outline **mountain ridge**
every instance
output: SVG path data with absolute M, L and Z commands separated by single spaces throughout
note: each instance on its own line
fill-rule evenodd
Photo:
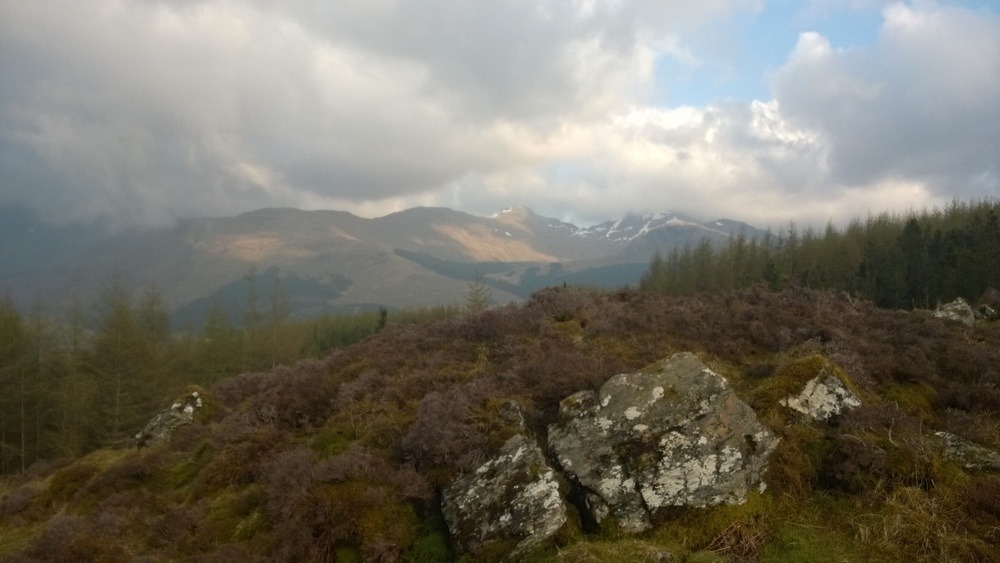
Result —
M 22 220 L 1 248 L 0 288 L 22 307 L 40 298 L 57 305 L 75 292 L 95 296 L 113 271 L 119 272 L 127 286 L 136 289 L 155 283 L 171 311 L 209 301 L 215 293 L 243 278 L 252 268 L 261 271 L 278 268 L 278 278 L 294 275 L 316 289 L 316 295 L 298 297 L 313 304 L 311 312 L 335 311 L 378 302 L 390 308 L 460 304 L 477 264 L 494 264 L 484 281 L 492 287 L 494 304 L 524 299 L 541 284 L 579 283 L 605 287 L 635 284 L 641 265 L 647 263 L 654 252 L 698 242 L 703 237 L 720 244 L 740 230 L 755 236 L 759 231 L 743 223 L 723 219 L 705 223 L 674 213 L 636 214 L 590 227 L 580 227 L 557 219 L 541 216 L 521 205 L 484 217 L 444 207 L 415 207 L 375 218 L 364 218 L 345 211 L 264 208 L 229 217 L 180 219 L 174 226 L 130 230 L 101 237 L 79 237 L 74 229 L 49 228 L 51 234 L 37 252 L 52 256 L 24 263 L 20 256 L 33 255 L 34 241 L 27 229 L 46 229 L 40 221 Z M 71 248 L 75 238 L 59 239 L 64 232 L 87 242 Z M 337 295 L 321 307 L 319 296 Z M 53 252 L 61 244 L 70 250 Z

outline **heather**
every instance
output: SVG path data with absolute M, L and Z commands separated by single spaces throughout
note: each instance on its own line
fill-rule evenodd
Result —
M 767 468 L 768 489 L 738 506 L 678 509 L 641 536 L 626 536 L 612 529 L 584 530 L 579 521 L 529 557 L 578 561 L 604 560 L 612 554 L 635 561 L 669 552 L 681 558 L 891 560 L 988 560 L 998 558 L 1000 482 L 995 474 L 971 471 L 943 457 L 931 433 L 943 429 L 993 449 L 1000 448 L 1000 326 L 996 323 L 968 327 L 915 312 L 885 310 L 845 293 L 790 287 L 777 291 L 757 285 L 741 290 L 676 297 L 629 290 L 603 293 L 571 288 L 546 288 L 526 302 L 420 325 L 391 325 L 366 339 L 317 359 L 225 378 L 199 389 L 210 403 L 195 424 L 180 428 L 168 441 L 140 449 L 127 445 L 99 449 L 78 459 L 42 462 L 0 483 L 0 554 L 11 560 L 116 559 L 142 555 L 151 559 L 446 560 L 456 558 L 439 510 L 440 488 L 486 461 L 518 428 L 510 405 L 523 414 L 526 426 L 540 436 L 557 417 L 559 400 L 576 391 L 595 388 L 614 374 L 637 370 L 677 351 L 692 351 L 726 378 L 781 440 Z M 802 422 L 778 403 L 820 361 L 835 365 L 865 404 L 826 426 Z

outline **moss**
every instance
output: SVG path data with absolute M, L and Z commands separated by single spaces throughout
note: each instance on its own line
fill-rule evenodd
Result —
M 357 437 L 351 430 L 341 425 L 334 422 L 328 422 L 324 428 L 311 439 L 310 444 L 311 449 L 316 452 L 318 459 L 323 459 L 335 456 L 346 450 L 350 445 L 356 441 Z
M 749 394 L 748 398 L 751 405 L 758 413 L 766 413 L 780 408 L 780 401 L 794 394 L 798 394 L 806 383 L 817 376 L 828 363 L 822 356 L 814 354 L 785 363 L 772 376 L 761 381 Z
M 454 560 L 454 557 L 448 546 L 446 534 L 436 530 L 429 530 L 415 540 L 410 551 L 405 558 L 405 561 L 412 563 L 441 563 Z
M 163 443 L 156 447 L 138 450 L 129 450 L 117 461 L 108 465 L 91 479 L 86 484 L 74 497 L 73 501 L 76 508 L 83 511 L 90 511 L 102 501 L 113 495 L 125 492 L 140 490 L 151 495 L 153 491 L 162 492 L 167 484 L 169 472 L 164 470 L 167 460 L 171 457 L 168 451 L 163 448 Z
M 49 486 L 44 496 L 46 503 L 66 502 L 101 470 L 98 467 L 89 463 L 77 462 L 55 473 L 49 482 Z
M 48 478 L 48 486 L 42 498 L 43 502 L 48 505 L 56 503 L 69 501 L 74 495 L 98 474 L 132 454 L 133 450 L 116 450 L 104 449 L 92 452 L 73 463 L 61 469 Z
M 485 562 L 496 562 L 505 560 L 510 553 L 516 548 L 517 542 L 512 539 L 504 538 L 487 542 L 479 547 L 468 561 Z M 466 560 L 464 556 L 462 560 Z
M 258 484 L 241 489 L 229 487 L 210 499 L 209 499 L 199 526 L 199 533 L 204 541 L 211 543 L 224 543 L 232 541 L 249 541 L 262 532 L 269 530 L 269 523 L 263 512 L 264 491 Z
M 748 402 L 758 415 L 768 421 L 771 428 L 779 428 L 791 422 L 797 418 L 788 408 L 781 405 L 781 400 L 801 392 L 806 383 L 820 375 L 824 370 L 833 374 L 843 383 L 845 387 L 861 399 L 863 403 L 871 400 L 870 395 L 863 392 L 846 372 L 818 353 L 782 360 L 772 376 L 764 378 L 749 377 L 741 381 L 738 387 L 741 397 Z
M 47 522 L 43 522 L 28 526 L 4 526 L 0 527 L 0 558 L 16 554 L 21 552 L 30 546 L 41 534 L 47 526 Z
M 195 418 L 195 422 L 203 424 L 219 419 L 227 413 L 228 409 L 211 394 L 201 387 L 197 385 L 191 385 L 186 388 L 186 395 L 190 395 L 194 393 L 198 393 L 198 397 L 202 400 L 202 406 L 196 411 Z
M 360 538 L 363 550 L 365 546 L 388 543 L 401 552 L 407 551 L 416 539 L 419 528 L 419 522 L 412 506 L 408 503 L 399 503 L 385 502 L 364 510 L 358 522 Z
M 727 556 L 752 557 L 766 542 L 772 531 L 772 519 L 776 514 L 774 496 L 753 491 L 741 505 L 724 505 L 702 508 L 679 508 L 656 516 L 668 518 L 651 532 L 651 537 L 664 545 L 682 546 L 691 551 L 713 551 Z
M 894 402 L 904 411 L 919 418 L 923 422 L 935 423 L 938 418 L 934 412 L 934 403 L 937 398 L 937 392 L 931 387 L 925 383 L 894 383 L 886 386 L 882 393 L 888 402 Z
M 186 457 L 172 467 L 168 469 L 165 480 L 168 486 L 174 489 L 180 489 L 192 483 L 202 469 L 211 457 L 213 452 L 212 448 L 206 443 L 202 443 L 191 455 Z
M 789 523 L 778 529 L 774 535 L 773 541 L 761 551 L 760 558 L 764 561 L 786 562 L 791 563 L 836 561 L 859 562 L 868 560 L 856 549 L 854 538 L 850 536 L 820 525 Z
M 601 540 L 591 540 L 579 542 L 562 549 L 550 559 L 567 563 L 602 563 L 608 561 L 615 561 L 624 563 L 666 560 L 678 560 L 670 558 L 683 552 L 683 548 L 677 549 L 662 545 L 654 541 L 637 538 L 628 538 L 615 541 Z M 713 555 L 711 560 L 719 561 L 723 559 Z
M 360 550 L 356 545 L 338 545 L 334 552 L 333 560 L 337 563 L 362 563 L 364 559 Z

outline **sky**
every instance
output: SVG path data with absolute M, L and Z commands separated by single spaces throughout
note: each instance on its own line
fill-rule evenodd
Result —
M 54 223 L 101 221 L 114 226 L 165 225 L 186 217 L 229 216 L 264 207 L 345 210 L 371 218 L 415 206 L 445 206 L 483 216 L 516 204 L 584 226 L 636 212 L 681 212 L 703 220 L 732 218 L 760 226 L 841 224 L 870 212 L 919 210 L 947 205 L 950 201 L 1000 197 L 1000 3 L 996 0 L 891 2 L 872 0 L 420 0 L 31 0 L 0 0 L 0 204 L 20 203 Z

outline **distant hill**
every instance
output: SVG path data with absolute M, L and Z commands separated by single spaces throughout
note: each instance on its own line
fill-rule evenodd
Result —
M 704 223 L 676 214 L 635 215 L 586 228 L 537 215 L 525 207 L 512 207 L 486 218 L 444 208 L 415 208 L 369 220 L 346 212 L 263 209 L 234 217 L 182 220 L 172 227 L 104 234 L 99 228 L 47 227 L 22 209 L 8 208 L 0 250 L 0 288 L 23 306 L 38 298 L 57 305 L 74 291 L 93 297 L 114 270 L 134 289 L 155 282 L 169 308 L 176 312 L 178 327 L 197 325 L 212 298 L 233 304 L 250 269 L 271 273 L 260 280 L 259 292 L 264 296 L 278 278 L 289 292 L 294 314 L 306 315 L 376 306 L 395 308 L 459 303 L 476 271 L 483 274 L 496 304 L 522 299 L 543 286 L 563 284 L 615 287 L 634 284 L 653 253 L 702 240 L 721 242 L 738 231 L 754 237 L 761 231 L 728 219 Z

